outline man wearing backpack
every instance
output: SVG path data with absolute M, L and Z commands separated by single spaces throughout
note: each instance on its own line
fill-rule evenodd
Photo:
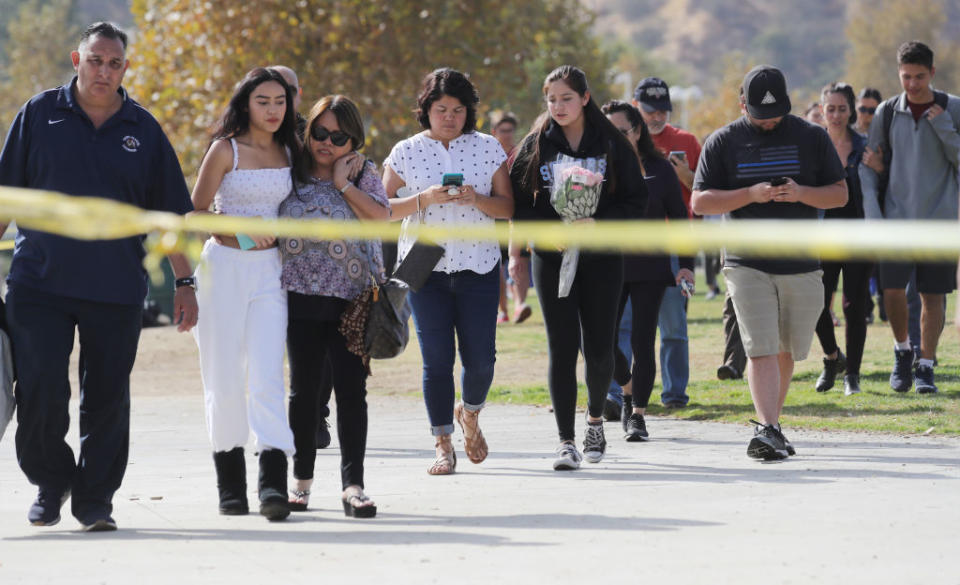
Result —
M 900 220 L 952 219 L 958 218 L 958 154 L 960 150 L 960 98 L 933 90 L 931 84 L 935 71 L 932 50 L 921 42 L 911 41 L 901 45 L 897 52 L 899 76 L 904 92 L 889 99 L 880 105 L 870 127 L 868 143 L 871 149 L 882 153 L 884 161 L 882 174 L 862 163 L 859 170 L 863 191 L 865 216 L 869 220 L 887 219 Z M 944 297 L 956 287 L 956 262 L 900 262 L 880 261 L 879 272 L 886 313 L 895 339 L 894 366 L 889 383 L 896 392 L 907 392 L 914 384 L 918 393 L 929 394 L 937 392 L 934 377 L 933 363 L 944 318 Z M 914 269 L 922 302 L 921 323 L 921 348 L 912 347 L 908 337 L 908 314 L 905 287 Z M 914 354 L 918 349 L 921 354 L 914 369 Z

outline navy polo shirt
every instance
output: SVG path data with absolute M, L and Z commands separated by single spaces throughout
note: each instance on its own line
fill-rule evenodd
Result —
M 76 196 L 94 196 L 135 205 L 142 208 L 183 214 L 192 210 L 188 189 L 176 154 L 157 121 L 121 89 L 123 104 L 120 110 L 97 130 L 74 99 L 75 78 L 69 84 L 38 94 L 24 105 L 11 126 L 0 157 L 0 185 L 50 190 Z M 84 241 L 20 228 L 7 282 L 60 296 L 115 304 L 141 304 L 146 296 L 146 275 L 142 265 L 144 235 L 114 240 Z

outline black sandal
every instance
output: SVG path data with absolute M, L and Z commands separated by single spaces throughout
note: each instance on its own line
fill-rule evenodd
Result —
M 371 518 L 376 516 L 377 508 L 375 504 L 362 505 L 372 501 L 369 497 L 365 495 L 362 488 L 352 486 L 343 492 L 342 501 L 345 516 L 359 518 Z

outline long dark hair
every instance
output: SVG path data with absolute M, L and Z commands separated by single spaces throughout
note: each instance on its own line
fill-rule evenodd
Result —
M 606 180 L 609 192 L 616 191 L 616 175 L 614 167 L 614 149 L 627 149 L 632 150 L 632 146 L 625 136 L 611 123 L 601 111 L 591 94 L 590 98 L 583 111 L 585 125 L 596 128 L 601 135 L 607 164 Z M 531 140 L 533 144 L 521 180 L 521 187 L 532 191 L 535 201 L 539 189 L 540 143 L 552 120 L 548 110 L 538 117 L 524 141 Z M 571 65 L 563 65 L 553 70 L 545 79 L 542 90 L 545 96 L 551 83 L 562 81 L 579 95 L 583 97 L 590 91 L 585 74 L 581 69 Z
M 345 96 L 341 95 L 330 95 L 322 98 L 314 104 L 309 113 L 307 119 L 304 145 L 300 152 L 294 159 L 294 178 L 301 183 L 309 183 L 312 178 L 316 165 L 313 155 L 312 148 L 313 137 L 311 132 L 318 119 L 327 111 L 331 111 L 336 118 L 341 131 L 350 137 L 352 151 L 360 150 L 365 145 L 365 136 L 362 118 L 358 108 L 354 102 Z
M 639 136 L 636 143 L 636 149 L 640 157 L 641 161 L 650 158 L 664 158 L 662 154 L 655 146 L 648 128 L 642 116 L 637 108 L 631 104 L 627 102 L 619 100 L 612 100 L 601 106 L 601 111 L 608 116 L 619 111 L 624 114 L 632 128 L 639 131 Z
M 849 84 L 842 82 L 838 82 L 824 86 L 821 92 L 821 100 L 825 106 L 827 97 L 831 94 L 839 94 L 844 97 L 847 103 L 850 114 L 848 122 L 848 127 L 853 127 L 857 121 L 856 100 L 854 89 Z
M 286 106 L 283 120 L 280 127 L 273 135 L 274 141 L 290 150 L 291 154 L 295 155 L 299 150 L 299 140 L 296 134 L 296 115 L 294 109 L 293 90 L 278 71 L 268 68 L 258 67 L 248 72 L 236 86 L 233 94 L 224 112 L 213 131 L 213 141 L 224 138 L 233 138 L 248 131 L 250 125 L 249 106 L 250 95 L 260 85 L 265 82 L 274 81 L 280 84 L 284 89 L 286 97 Z

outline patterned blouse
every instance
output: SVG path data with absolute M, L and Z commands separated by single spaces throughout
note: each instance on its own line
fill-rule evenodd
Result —
M 279 245 L 283 262 L 281 282 L 284 289 L 306 295 L 326 296 L 352 300 L 371 284 L 373 275 L 380 283 L 383 279 L 383 262 L 380 240 L 372 241 L 339 239 L 331 241 L 281 237 Z M 306 184 L 297 183 L 296 188 L 279 206 L 279 216 L 298 219 L 328 219 L 346 221 L 357 220 L 356 215 L 331 180 L 314 180 Z M 388 206 L 386 193 L 374 163 L 368 160 L 357 187 L 385 207 Z
M 462 173 L 465 184 L 472 185 L 479 196 L 490 196 L 493 176 L 506 159 L 506 154 L 496 139 L 489 135 L 478 132 L 464 134 L 449 142 L 449 148 L 445 148 L 441 142 L 428 137 L 425 131 L 396 144 L 385 162 L 414 192 L 421 192 L 432 186 L 441 184 L 443 173 Z M 495 267 L 500 258 L 499 244 L 495 241 L 470 241 L 448 240 L 439 242 L 445 252 L 433 271 L 450 273 L 468 270 L 484 275 Z M 466 206 L 455 203 L 444 203 L 429 206 L 424 211 L 424 224 L 430 225 L 454 226 L 459 225 L 494 225 L 494 220 L 475 206 Z M 402 261 L 416 240 L 405 233 L 412 222 L 420 221 L 415 213 L 403 219 L 402 232 L 398 246 L 398 262 Z

